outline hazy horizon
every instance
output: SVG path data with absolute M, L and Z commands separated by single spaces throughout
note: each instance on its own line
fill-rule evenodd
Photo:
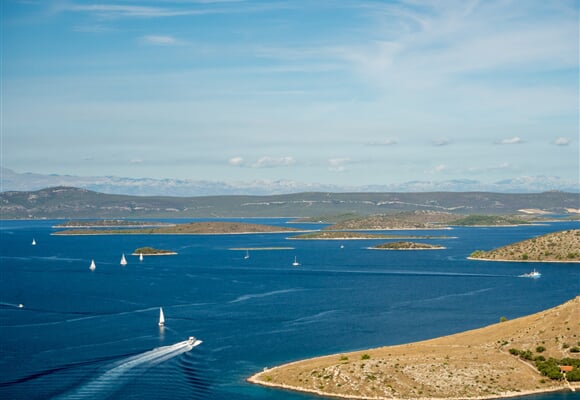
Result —
M 181 0 L 41 1 L 7 0 L 0 3 L 2 18 L 2 90 L 1 167 L 23 173 L 138 179 L 203 181 L 235 186 L 242 182 L 287 182 L 302 187 L 404 187 L 415 181 L 442 191 L 452 182 L 517 191 L 579 188 L 578 2 L 572 0 L 540 1 L 438 1 L 392 0 L 332 1 Z

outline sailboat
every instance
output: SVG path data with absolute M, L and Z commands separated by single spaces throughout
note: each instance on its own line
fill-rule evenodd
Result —
M 124 266 L 127 265 L 127 261 L 123 252 L 122 257 L 120 261 L 120 264 Z
M 165 324 L 165 320 L 163 311 L 161 307 L 160 308 L 160 312 L 158 325 L 161 327 L 163 327 Z
M 295 255 L 294 262 L 291 264 L 294 266 L 299 266 L 300 264 L 297 260 L 296 256 Z
M 250 257 L 249 252 L 250 251 L 246 250 L 246 255 L 245 253 L 244 259 L 249 259 Z
M 34 238 L 33 237 L 32 244 L 33 246 L 36 245 L 36 242 Z
M 94 261 L 95 260 L 92 260 L 89 268 L 92 272 L 93 271 L 96 269 L 96 265 Z
M 144 254 L 140 253 L 139 258 L 140 261 L 143 261 L 143 255 Z

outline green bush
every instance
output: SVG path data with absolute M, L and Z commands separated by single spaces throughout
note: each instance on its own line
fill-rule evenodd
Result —
M 541 353 L 545 351 L 546 350 L 545 347 L 541 346 L 537 346 L 536 348 L 536 352 Z
M 370 355 L 365 353 L 365 355 L 364 353 L 361 357 L 361 360 L 367 360 L 371 358 Z

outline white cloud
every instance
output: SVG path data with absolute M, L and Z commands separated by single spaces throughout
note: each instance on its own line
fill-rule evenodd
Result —
M 144 162 L 144 160 L 140 159 L 132 159 L 128 161 L 132 164 L 140 164 Z
M 524 141 L 519 137 L 514 137 L 510 138 L 507 138 L 499 140 L 494 143 L 504 145 L 519 144 L 524 143 Z
M 572 141 L 570 138 L 560 137 L 553 142 L 555 145 L 562 146 L 568 146 Z
M 233 157 L 229 159 L 228 163 L 233 166 L 243 166 L 244 161 L 242 157 Z
M 175 45 L 180 43 L 180 41 L 175 38 L 175 37 L 167 35 L 146 35 L 141 38 L 142 42 L 146 44 L 157 45 Z
M 432 174 L 437 174 L 447 170 L 447 166 L 444 164 L 440 164 L 436 166 L 429 170 L 425 171 L 425 173 Z
M 294 158 L 290 156 L 278 157 L 272 157 L 266 156 L 261 158 L 251 165 L 254 168 L 270 168 L 287 166 L 292 165 L 296 162 Z
M 334 159 L 329 159 L 328 162 L 329 168 L 328 166 L 329 171 L 336 172 L 344 172 L 346 169 L 345 164 L 351 161 L 350 160 L 349 158 L 332 158 Z

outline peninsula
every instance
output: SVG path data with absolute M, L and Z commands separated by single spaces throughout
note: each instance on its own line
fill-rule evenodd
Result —
M 528 316 L 449 336 L 413 343 L 333 355 L 299 361 L 272 368 L 267 368 L 249 378 L 249 382 L 272 387 L 312 393 L 323 396 L 359 399 L 481 399 L 518 396 L 553 391 L 580 389 L 580 338 L 577 334 L 580 330 L 580 296 L 556 307 Z
M 512 244 L 488 251 L 477 250 L 472 253 L 468 259 L 492 261 L 509 261 L 532 262 L 563 262 L 576 263 L 580 262 L 580 229 L 573 229 L 551 233 Z
M 233 222 L 191 222 L 193 223 L 177 224 L 166 227 L 134 229 L 73 229 L 56 232 L 54 235 L 93 235 L 126 234 L 228 234 L 261 233 L 295 232 L 299 230 L 292 228 L 257 224 Z
M 372 215 L 363 217 L 358 217 L 347 219 L 324 228 L 326 230 L 405 230 L 428 229 L 438 229 L 447 228 L 450 222 L 458 219 L 457 215 L 446 212 L 431 211 L 419 210 L 420 211 L 401 212 L 397 213 Z

